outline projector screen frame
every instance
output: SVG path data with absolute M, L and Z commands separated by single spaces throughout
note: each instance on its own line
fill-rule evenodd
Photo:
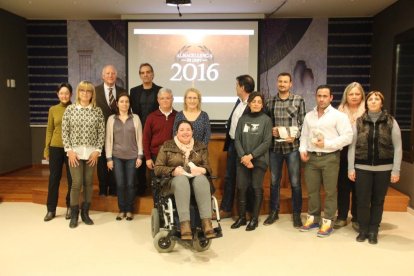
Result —
M 248 72 L 245 74 L 250 74 L 255 80 L 255 91 L 260 91 L 259 74 L 259 52 L 261 47 L 259 43 L 260 39 L 260 25 L 261 19 L 205 19 L 171 20 L 170 19 L 164 20 L 137 20 L 126 20 L 127 24 L 126 33 L 127 40 L 126 59 L 126 74 L 127 72 L 126 82 L 129 91 L 133 87 L 140 84 L 130 84 L 130 77 L 132 73 L 130 71 L 130 56 L 129 41 L 130 23 L 178 23 L 208 23 L 213 22 L 217 23 L 226 22 L 224 23 L 251 22 L 256 23 L 255 29 L 257 32 L 255 40 L 256 44 L 255 69 L 253 74 Z M 226 133 L 226 128 L 227 119 L 210 119 L 211 128 L 212 132 L 217 133 Z M 154 82 L 164 87 L 164 83 L 157 83 L 157 70 L 158 69 L 154 68 L 155 74 Z M 229 116 L 232 110 L 228 110 L 228 116 Z M 236 94 L 235 88 L 233 89 L 235 96 Z M 234 76 L 234 82 L 236 79 L 237 75 Z M 152 64 L 150 60 L 148 60 L 149 63 Z M 136 67 L 140 66 L 136 63 Z

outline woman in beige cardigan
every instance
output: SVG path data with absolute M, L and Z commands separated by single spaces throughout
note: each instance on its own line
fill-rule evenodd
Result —
M 136 169 L 142 165 L 143 152 L 142 139 L 142 126 L 138 115 L 132 113 L 130 107 L 130 100 L 129 95 L 125 93 L 121 93 L 118 97 L 117 102 L 117 113 L 109 117 L 107 122 L 105 147 L 108 169 L 114 171 L 117 189 L 119 212 L 115 220 L 122 220 L 125 216 L 128 221 L 133 219 L 134 204 L 135 196 L 134 184 L 136 175 Z

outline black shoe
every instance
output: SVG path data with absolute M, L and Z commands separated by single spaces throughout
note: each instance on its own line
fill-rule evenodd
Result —
M 271 212 L 266 219 L 263 224 L 266 225 L 270 225 L 274 223 L 275 221 L 279 219 L 278 212 L 279 211 L 271 211 Z
M 301 218 L 301 214 L 299 213 L 294 213 L 293 216 L 293 224 L 294 228 L 299 228 L 303 226 L 303 224 Z
M 71 219 L 71 211 L 70 207 L 67 207 L 66 215 L 65 216 L 66 221 L 67 220 Z
M 368 233 L 368 242 L 371 244 L 376 244 L 378 243 L 378 239 L 377 238 L 378 234 L 376 233 Z
M 44 221 L 48 221 L 52 220 L 55 216 L 55 212 L 51 212 L 49 210 L 44 218 Z
M 71 206 L 71 217 L 69 227 L 72 228 L 76 228 L 78 226 L 79 210 L 79 206 Z
M 231 225 L 231 229 L 236 229 L 241 227 L 239 226 L 243 226 L 247 224 L 246 218 L 244 217 L 239 217 L 237 221 Z
M 83 202 L 82 204 L 81 211 L 81 218 L 83 222 L 87 225 L 93 225 L 94 223 L 90 217 L 89 216 L 89 211 L 90 203 Z
M 258 219 L 256 218 L 252 218 L 246 228 L 246 231 L 251 231 L 255 230 L 258 225 Z
M 356 241 L 359 242 L 364 242 L 367 238 L 368 237 L 366 233 L 362 232 L 356 237 Z

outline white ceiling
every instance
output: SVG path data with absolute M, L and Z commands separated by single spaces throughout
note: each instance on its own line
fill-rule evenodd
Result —
M 182 19 L 223 18 L 245 18 L 250 16 L 258 18 L 268 16 L 277 18 L 316 17 L 369 17 L 375 15 L 398 0 L 192 0 L 192 7 L 180 7 L 182 14 Z M 176 7 L 166 6 L 165 0 L 0 0 L 0 8 L 25 18 L 30 19 L 124 19 L 132 18 L 139 19 L 179 19 Z

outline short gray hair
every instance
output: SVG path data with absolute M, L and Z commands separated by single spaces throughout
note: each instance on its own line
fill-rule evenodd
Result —
M 164 88 L 161 88 L 158 92 L 157 97 L 158 97 L 163 93 L 167 93 L 171 95 L 172 97 L 173 95 L 172 90 L 168 88 L 162 87 Z

